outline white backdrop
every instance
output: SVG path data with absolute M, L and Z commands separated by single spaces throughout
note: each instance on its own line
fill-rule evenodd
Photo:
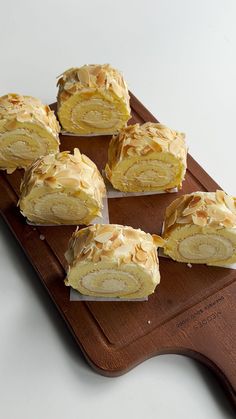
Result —
M 186 132 L 190 153 L 227 192 L 236 194 L 234 161 L 236 150 L 235 126 L 236 92 L 235 76 L 236 72 L 236 2 L 232 0 L 121 0 L 117 1 L 47 0 L 36 1 L 24 0 L 8 0 L 1 4 L 0 46 L 1 60 L 0 95 L 10 92 L 34 95 L 49 103 L 55 101 L 56 91 L 56 76 L 69 67 L 82 65 L 86 63 L 109 63 L 122 70 L 130 88 L 134 93 L 160 121 L 176 129 Z M 1 220 L 0 225 L 0 401 L 1 417 L 5 419 L 78 418 L 89 419 L 95 415 L 104 419 L 134 416 L 138 418 L 185 419 L 234 418 L 234 413 L 215 378 L 203 367 L 189 359 L 179 356 L 163 356 L 147 361 L 123 377 L 110 379 L 97 375 L 87 366 L 59 316 L 41 287 L 34 272 L 8 230 Z

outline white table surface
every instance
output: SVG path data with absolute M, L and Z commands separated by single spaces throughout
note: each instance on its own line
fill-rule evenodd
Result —
M 176 129 L 185 131 L 191 153 L 227 192 L 236 194 L 235 179 L 235 161 L 236 147 L 235 128 L 236 94 L 235 80 L 236 68 L 235 52 L 236 48 L 236 0 L 118 0 L 83 1 L 79 0 L 52 1 L 8 0 L 1 3 L 0 49 L 1 57 L 0 94 L 15 92 L 34 95 L 49 103 L 54 101 L 56 96 L 55 77 L 68 68 L 86 63 L 100 63 L 109 62 L 123 71 L 131 89 L 159 120 Z M 185 357 L 172 355 L 157 357 L 147 361 L 122 377 L 113 379 L 99 376 L 88 367 L 60 317 L 39 282 L 36 275 L 9 231 L 1 220 L 0 232 L 0 417 L 4 419 L 33 419 L 114 418 L 127 417 L 144 418 L 206 419 L 234 418 L 235 414 L 221 388 L 213 375 L 197 363 Z

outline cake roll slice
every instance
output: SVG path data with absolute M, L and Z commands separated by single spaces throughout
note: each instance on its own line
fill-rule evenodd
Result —
M 96 216 L 100 216 L 103 205 L 102 199 L 105 194 L 105 187 L 103 179 L 94 163 L 86 156 L 80 153 L 79 149 L 74 149 L 74 155 L 66 151 L 55 154 L 51 154 L 40 158 L 33 163 L 26 171 L 21 186 L 21 193 L 19 203 L 20 209 L 23 215 L 31 222 L 38 224 L 53 224 L 57 225 L 64 224 L 89 224 Z
M 154 123 L 148 122 L 141 125 L 139 124 L 131 125 L 122 129 L 119 134 L 114 136 L 110 142 L 108 153 L 108 161 L 105 170 L 107 177 L 115 189 L 125 192 L 141 192 L 167 190 L 176 187 L 181 189 L 186 170 L 186 163 L 187 151 L 184 134 L 173 130 L 159 123 Z
M 231 197 L 221 190 L 214 192 L 196 192 L 184 195 L 173 201 L 166 209 L 163 236 L 165 240 L 164 253 L 176 261 L 190 263 L 199 263 L 222 266 L 235 263 L 236 261 L 236 213 L 235 198 Z
M 140 298 L 145 297 L 153 293 L 160 280 L 159 265 L 157 253 L 157 246 L 163 246 L 163 240 L 159 236 L 148 234 L 139 229 L 134 229 L 127 226 L 113 224 L 107 225 L 97 224 L 80 230 L 76 230 L 69 242 L 68 250 L 65 255 L 69 265 L 65 284 L 85 295 L 100 297 L 109 297 Z
M 8 173 L 12 173 L 15 169 L 28 167 L 36 158 L 51 153 L 55 153 L 59 151 L 59 133 L 60 129 L 59 124 L 54 114 L 47 105 L 43 105 L 40 100 L 30 96 L 23 96 L 16 94 L 10 94 L 0 97 L 0 169 L 6 169 Z
M 72 68 L 64 72 L 60 77 L 58 81 L 59 90 L 57 99 L 59 120 L 64 130 L 75 134 L 84 135 L 113 134 L 125 126 L 130 117 L 129 95 L 127 85 L 120 72 L 106 63 L 105 65 L 85 65 L 79 68 Z

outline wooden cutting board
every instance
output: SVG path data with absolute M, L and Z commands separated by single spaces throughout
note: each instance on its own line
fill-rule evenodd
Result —
M 0 208 L 1 214 L 24 250 L 55 305 L 58 309 L 89 363 L 98 373 L 109 376 L 121 375 L 146 359 L 159 354 L 168 353 L 184 354 L 199 360 L 212 369 L 222 381 L 236 406 L 236 311 L 235 307 L 236 289 L 236 270 L 194 264 L 191 269 L 185 264 L 175 262 L 169 259 L 160 258 L 161 283 L 147 302 L 69 302 L 69 288 L 64 286 L 65 266 L 64 254 L 70 236 L 76 227 L 70 226 L 46 227 L 34 227 L 27 225 L 16 206 L 18 200 L 20 180 L 23 172 L 19 170 L 10 175 L 0 172 Z M 219 187 L 197 163 L 188 155 L 188 169 L 181 193 L 110 199 L 108 203 L 111 223 L 123 224 L 142 229 L 147 232 L 160 234 L 165 207 L 180 194 L 199 190 L 212 191 Z M 72 150 L 77 146 L 97 164 L 99 169 L 103 169 L 107 158 L 107 148 L 110 137 L 83 137 L 61 136 L 61 150 Z M 156 121 L 150 112 L 131 94 L 132 122 Z

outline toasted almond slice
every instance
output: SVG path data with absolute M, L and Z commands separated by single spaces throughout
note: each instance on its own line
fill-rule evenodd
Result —
M 192 216 L 193 222 L 194 224 L 200 226 L 204 227 L 207 223 L 207 219 L 199 217 L 195 215 Z
M 216 203 L 216 201 L 207 197 L 206 196 L 204 200 L 207 205 L 217 204 Z
M 177 155 L 178 154 L 180 150 L 180 146 L 179 141 L 177 138 L 176 140 L 172 141 L 169 146 L 169 149 L 170 153 L 175 154 L 173 155 Z
M 138 260 L 142 262 L 146 261 L 147 257 L 148 257 L 147 252 L 146 252 L 141 249 L 137 249 L 135 255 L 137 259 Z
M 184 195 L 186 196 L 181 196 L 170 203 L 170 204 L 166 209 L 166 216 L 167 218 L 170 217 L 171 214 L 183 204 L 187 196 L 190 196 L 188 195 Z
M 86 189 L 90 188 L 91 185 L 86 181 L 83 179 L 82 180 L 81 178 L 80 183 L 82 186 L 83 187 Z
M 126 151 L 127 155 L 131 156 L 135 156 L 139 153 L 137 153 L 137 148 L 132 147 L 134 146 L 129 146 Z
M 106 75 L 105 71 L 102 70 L 98 73 L 97 78 L 97 82 L 98 86 L 100 86 L 104 84 L 105 84 L 106 79 Z
M 94 239 L 95 241 L 100 243 L 104 243 L 110 239 L 112 237 L 113 233 L 114 232 L 104 232 L 106 233 L 98 234 Z
M 166 221 L 166 227 L 169 228 L 175 223 L 178 215 L 177 210 L 175 210 Z
M 216 190 L 216 193 L 215 193 L 217 201 L 220 203 L 224 203 L 225 193 L 223 190 Z
M 153 243 L 150 241 L 142 241 L 140 245 L 141 249 L 147 252 L 152 250 L 153 248 Z M 159 239 L 159 236 L 155 236 L 158 237 Z M 154 242 L 154 237 L 153 240 Z
M 207 211 L 203 210 L 197 210 L 196 213 L 197 216 L 201 218 L 206 218 L 207 220 L 208 215 Z
M 92 259 L 93 263 L 97 263 L 100 259 L 100 254 L 97 252 L 95 252 Z
M 162 152 L 162 148 L 161 145 L 153 140 L 152 142 L 151 140 L 150 147 L 151 147 L 153 151 L 160 152 Z
M 234 199 L 228 195 L 226 193 L 224 196 L 224 200 L 227 207 L 229 209 L 234 213 L 236 212 L 236 208 L 235 206 Z
M 203 198 L 199 195 L 194 195 L 190 202 L 188 206 L 189 206 L 189 208 L 195 207 L 199 204 L 202 199 Z
M 122 258 L 122 262 L 126 263 L 130 263 L 131 261 L 131 255 L 129 254 L 127 255 Z
M 60 177 L 62 178 L 58 179 L 58 184 L 59 182 L 62 186 L 75 188 L 76 187 L 78 186 L 78 180 L 74 178 L 64 178 Z
M 220 208 L 217 205 L 213 206 L 213 205 L 208 208 L 208 216 L 210 216 L 213 220 L 218 221 L 223 221 L 226 217 L 227 215 L 225 211 Z
M 153 241 L 155 246 L 160 247 L 164 247 L 164 246 L 166 242 L 163 238 L 155 234 L 152 235 Z
M 190 215 L 186 216 L 177 218 L 176 223 L 179 224 L 191 224 L 193 222 L 192 219 L 192 215 Z

